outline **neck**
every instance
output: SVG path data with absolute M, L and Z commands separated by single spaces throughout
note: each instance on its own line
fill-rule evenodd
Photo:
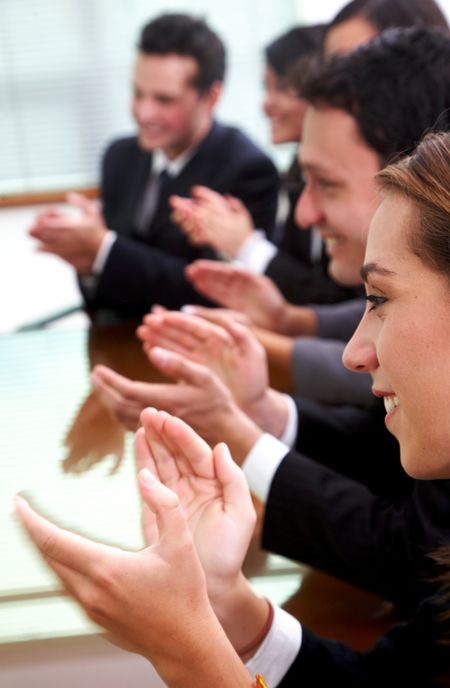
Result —
M 169 160 L 175 160 L 181 156 L 186 154 L 196 149 L 208 134 L 212 126 L 212 118 L 209 114 L 197 127 L 194 134 L 190 137 L 188 141 L 183 144 L 169 147 L 163 149 L 164 153 Z

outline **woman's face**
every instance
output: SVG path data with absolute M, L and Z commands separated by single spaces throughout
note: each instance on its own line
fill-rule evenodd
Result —
M 396 194 L 388 194 L 378 208 L 371 223 L 363 270 L 368 300 L 365 315 L 345 350 L 344 363 L 351 370 L 371 373 L 373 381 L 373 392 L 385 400 L 387 427 L 399 441 L 402 465 L 408 474 L 418 479 L 450 478 L 450 284 L 448 278 L 432 269 L 412 252 L 407 241 L 408 232 L 416 230 L 417 210 L 411 202 Z
M 363 17 L 354 17 L 338 24 L 327 31 L 325 36 L 323 48 L 325 55 L 329 55 L 339 53 L 345 53 L 349 52 L 358 46 L 367 43 L 376 37 L 380 31 Z
M 271 139 L 274 144 L 293 142 L 300 142 L 304 115 L 307 107 L 306 101 L 298 97 L 292 89 L 287 88 L 280 83 L 280 78 L 270 66 L 267 66 L 265 73 L 265 95 L 263 103 L 263 109 L 271 124 Z

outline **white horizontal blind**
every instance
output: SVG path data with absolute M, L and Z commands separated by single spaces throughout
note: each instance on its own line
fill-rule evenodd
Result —
M 131 71 L 139 29 L 147 21 L 163 11 L 183 11 L 204 17 L 224 40 L 228 53 L 228 69 L 225 93 L 217 111 L 222 119 L 241 126 L 270 151 L 267 127 L 261 112 L 262 51 L 265 44 L 296 23 L 296 4 L 294 0 L 259 0 L 257 5 L 251 0 L 187 0 L 183 5 L 168 0 L 63 0 L 0 0 L 0 194 L 77 187 L 97 183 L 99 158 L 104 147 L 111 138 L 134 131 L 129 109 Z

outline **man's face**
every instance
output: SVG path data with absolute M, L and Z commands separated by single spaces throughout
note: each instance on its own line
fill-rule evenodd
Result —
M 361 282 L 360 271 L 363 261 L 366 242 L 370 221 L 379 201 L 374 177 L 380 168 L 380 157 L 361 139 L 355 120 L 348 114 L 341 110 L 333 108 L 318 108 L 310 106 L 305 116 L 302 145 L 298 156 L 305 178 L 306 186 L 296 205 L 296 222 L 300 227 L 317 226 L 324 240 L 326 251 L 330 259 L 328 272 L 337 282 L 347 285 L 356 285 Z
M 139 53 L 135 63 L 134 76 L 134 91 L 132 103 L 132 114 L 138 126 L 139 141 L 142 148 L 150 151 L 161 147 L 169 158 L 177 157 L 200 141 L 209 126 L 212 108 L 215 101 L 210 92 L 201 95 L 193 85 L 198 69 L 196 61 L 190 56 L 145 54 Z

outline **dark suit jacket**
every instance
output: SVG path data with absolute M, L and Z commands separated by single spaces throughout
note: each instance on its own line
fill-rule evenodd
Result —
M 333 303 L 352 298 L 359 294 L 360 290 L 339 285 L 329 276 L 327 271 L 328 259 L 323 248 L 317 260 L 313 259 L 311 254 L 312 234 L 312 229 L 300 229 L 295 221 L 295 207 L 304 185 L 302 181 L 300 168 L 296 158 L 282 180 L 288 199 L 289 209 L 286 221 L 280 229 L 276 243 L 279 250 L 266 268 L 265 274 L 272 279 L 290 303 L 301 305 L 315 303 Z
M 437 642 L 450 632 L 449 623 L 438 622 L 438 612 L 442 611 L 436 598 L 430 598 L 421 604 L 414 619 L 408 623 L 398 625 L 382 636 L 372 649 L 365 653 L 360 653 L 335 641 L 321 639 L 303 628 L 302 646 L 299 653 L 287 673 L 279 684 L 279 688 L 306 688 L 319 685 L 329 686 L 340 685 L 350 688 L 398 688 L 402 686 L 410 688 L 430 688 L 439 685 L 450 686 L 450 649 Z M 434 683 L 438 676 L 444 678 L 443 683 Z
M 191 188 L 195 184 L 206 185 L 222 193 L 230 193 L 241 199 L 250 211 L 256 224 L 265 227 L 269 233 L 274 228 L 278 190 L 278 175 L 275 167 L 269 158 L 238 129 L 214 123 L 210 131 L 198 148 L 195 154 L 177 177 L 170 181 L 160 198 L 156 213 L 146 235 L 139 235 L 134 220 L 150 171 L 152 155 L 140 149 L 136 137 L 115 141 L 107 150 L 103 160 L 102 187 L 103 211 L 107 226 L 118 234 L 94 294 L 83 291 L 89 312 L 108 309 L 123 317 L 140 318 L 156 302 L 175 310 L 186 303 L 206 303 L 184 277 L 184 268 L 192 260 L 203 257 L 217 257 L 211 250 L 192 246 L 181 231 L 170 219 L 170 210 L 167 200 L 171 193 L 189 197 Z
M 289 452 L 280 465 L 273 479 L 266 505 L 263 533 L 263 548 L 310 565 L 394 601 L 402 612 L 409 614 L 421 600 L 434 591 L 430 578 L 434 576 L 434 569 L 428 552 L 450 541 L 450 480 L 420 481 L 408 477 L 401 468 L 397 441 L 386 431 L 382 418 L 384 411 L 380 406 L 371 410 L 349 407 L 326 407 L 302 400 L 299 409 L 299 428 L 297 452 Z

